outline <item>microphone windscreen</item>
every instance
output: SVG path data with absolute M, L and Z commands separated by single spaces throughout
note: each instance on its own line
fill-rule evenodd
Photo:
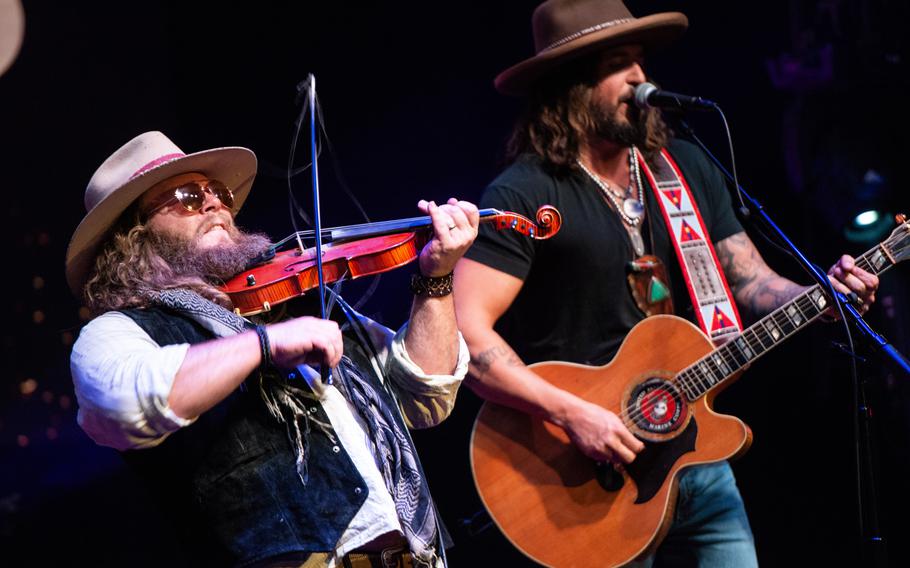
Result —
M 653 92 L 657 91 L 657 87 L 649 82 L 645 82 L 636 86 L 634 90 L 634 101 L 636 106 L 642 109 L 648 109 L 652 106 L 648 102 L 648 98 Z

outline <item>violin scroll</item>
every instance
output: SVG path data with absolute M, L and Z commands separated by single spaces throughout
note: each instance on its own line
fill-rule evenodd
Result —
M 519 214 L 511 212 L 500 212 L 495 215 L 495 225 L 497 230 L 510 229 L 536 240 L 545 240 L 550 238 L 560 230 L 562 222 L 561 214 L 556 208 L 550 205 L 543 205 L 537 211 L 536 216 L 537 222 L 536 224 L 529 219 Z

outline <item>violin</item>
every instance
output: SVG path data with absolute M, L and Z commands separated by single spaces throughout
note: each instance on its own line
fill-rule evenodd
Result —
M 428 216 L 324 229 L 321 235 L 333 241 L 322 246 L 323 277 L 326 285 L 345 279 L 354 279 L 393 270 L 415 260 L 431 235 L 431 219 Z M 269 311 L 276 305 L 302 295 L 319 286 L 315 247 L 274 252 L 285 243 L 296 238 L 313 236 L 314 231 L 304 231 L 291 236 L 272 246 L 272 253 L 268 259 L 228 280 L 221 288 L 231 299 L 238 314 L 247 316 Z M 561 215 L 556 208 L 546 205 L 539 208 L 536 214 L 537 223 L 519 214 L 490 208 L 480 210 L 480 221 L 494 223 L 497 230 L 511 229 L 534 240 L 547 240 L 558 232 L 562 223 Z

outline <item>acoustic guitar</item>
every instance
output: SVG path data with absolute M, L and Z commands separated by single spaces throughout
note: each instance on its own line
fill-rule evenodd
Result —
M 590 566 L 592 557 L 603 567 L 618 566 L 654 551 L 669 528 L 676 499 L 678 473 L 686 467 L 734 458 L 746 452 L 752 438 L 750 428 L 738 418 L 713 412 L 712 404 L 716 395 L 740 376 L 745 367 L 818 318 L 831 303 L 819 285 L 772 312 L 717 349 L 695 325 L 675 316 L 660 315 L 646 318 L 631 330 L 613 360 L 601 368 L 562 362 L 542 362 L 529 366 L 534 372 L 556 386 L 616 413 L 646 447 L 622 472 L 595 462 L 578 451 L 561 428 L 516 410 L 487 402 L 483 405 L 476 420 L 471 439 L 471 462 L 475 483 L 483 503 L 502 532 L 523 553 L 541 564 L 556 567 Z M 857 259 L 857 266 L 878 275 L 905 259 L 910 241 L 910 223 L 899 217 L 901 224 L 888 239 Z

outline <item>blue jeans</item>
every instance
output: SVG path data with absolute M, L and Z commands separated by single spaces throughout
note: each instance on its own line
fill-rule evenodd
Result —
M 628 565 L 637 568 L 665 567 L 734 568 L 750 568 L 758 566 L 753 537 L 744 506 L 729 464 L 725 461 L 720 463 L 691 467 L 682 473 L 679 482 L 679 493 L 675 515 L 669 531 L 656 553 Z

